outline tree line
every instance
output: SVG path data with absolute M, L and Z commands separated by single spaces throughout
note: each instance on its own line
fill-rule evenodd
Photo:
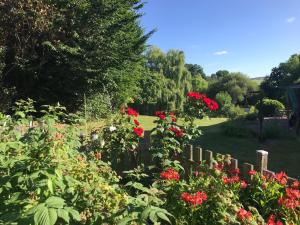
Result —
M 223 106 L 222 112 L 239 110 L 236 106 L 254 105 L 257 100 L 247 94 L 260 89 L 270 98 L 285 102 L 285 86 L 300 82 L 300 55 L 295 54 L 287 61 L 272 70 L 270 76 L 266 77 L 260 86 L 243 73 L 223 70 L 218 71 L 214 74 L 206 75 L 200 65 L 186 63 L 184 51 L 172 49 L 166 52 L 154 46 L 147 47 L 147 40 L 155 31 L 146 32 L 140 24 L 144 2 L 140 0 L 87 0 L 83 1 L 63 0 L 22 0 L 18 1 L 2 0 L 0 4 L 0 109 L 5 110 L 18 99 L 32 98 L 37 102 L 37 106 L 59 102 L 66 106 L 68 110 L 74 112 L 82 110 L 84 103 L 93 117 L 101 117 L 128 104 L 132 105 L 145 114 L 152 114 L 156 109 L 167 110 L 182 110 L 186 93 L 191 90 L 206 93 L 209 97 L 214 98 Z

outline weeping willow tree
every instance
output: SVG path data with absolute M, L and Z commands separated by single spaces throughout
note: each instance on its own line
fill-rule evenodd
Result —
M 207 81 L 203 79 L 201 74 L 192 74 L 186 65 L 184 52 L 177 50 L 169 50 L 166 54 L 157 47 L 150 47 L 145 55 L 146 61 L 147 75 L 145 75 L 141 82 L 141 98 L 135 105 L 144 113 L 152 113 L 155 109 L 166 110 L 181 110 L 184 102 L 186 93 L 191 90 L 202 91 L 207 88 Z

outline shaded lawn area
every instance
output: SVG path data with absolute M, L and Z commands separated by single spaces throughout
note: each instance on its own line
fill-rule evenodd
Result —
M 196 123 L 202 127 L 203 135 L 196 141 L 196 145 L 200 146 L 205 150 L 211 150 L 215 153 L 228 154 L 239 160 L 239 163 L 247 162 L 255 164 L 256 150 L 262 149 L 269 152 L 269 163 L 268 168 L 274 172 L 285 171 L 290 176 L 296 178 L 300 178 L 300 138 L 290 137 L 281 137 L 276 139 L 268 140 L 263 143 L 260 143 L 257 138 L 251 137 L 235 137 L 224 135 L 221 131 L 221 127 L 223 124 L 230 123 L 226 118 L 213 118 L 209 119 L 197 120 Z M 151 130 L 155 125 L 154 121 L 157 117 L 149 116 L 144 116 L 140 115 L 138 119 L 145 130 Z M 99 127 L 103 126 L 104 122 L 98 122 L 89 124 L 89 127 L 99 126 Z M 244 123 L 241 123 L 241 126 L 248 126 Z

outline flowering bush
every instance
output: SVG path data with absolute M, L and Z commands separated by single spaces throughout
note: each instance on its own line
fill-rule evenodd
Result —
M 120 114 L 118 114 L 103 129 L 100 133 L 101 138 L 95 142 L 99 143 L 98 144 L 98 151 L 101 152 L 102 158 L 104 161 L 111 162 L 114 169 L 120 170 L 121 167 L 123 171 L 124 170 L 122 162 L 124 162 L 124 159 L 131 156 L 134 160 L 137 153 L 140 140 L 143 137 L 144 131 L 140 124 L 138 120 L 138 113 L 130 107 L 122 110 Z
M 246 181 L 241 178 L 239 169 L 231 170 L 229 157 L 222 159 L 216 159 L 212 168 L 203 163 L 198 166 L 193 174 L 186 181 L 176 170 L 170 168 L 160 173 L 160 177 L 156 182 L 157 188 L 165 191 L 165 203 L 164 207 L 171 213 L 175 215 L 174 224 L 229 224 L 259 225 L 263 224 L 270 225 L 292 225 L 296 225 L 300 223 L 300 206 L 299 208 L 300 200 L 299 182 L 295 181 L 288 186 L 286 173 L 281 172 L 271 177 L 267 177 L 253 170 L 249 172 L 249 176 L 253 179 Z M 173 174 L 177 175 L 175 180 Z

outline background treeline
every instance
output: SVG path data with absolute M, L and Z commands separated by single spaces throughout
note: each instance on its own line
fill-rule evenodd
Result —
M 220 103 L 221 108 L 216 116 L 233 116 L 243 113 L 242 107 L 255 105 L 258 97 L 249 93 L 261 89 L 267 97 L 286 103 L 286 86 L 300 82 L 300 55 L 295 54 L 287 61 L 274 68 L 269 76 L 265 78 L 261 85 L 244 74 L 222 70 L 218 71 L 214 74 L 206 75 L 200 65 L 186 63 L 184 52 L 179 50 L 171 50 L 164 52 L 157 47 L 146 45 L 148 39 L 155 31 L 146 33 L 139 22 L 144 4 L 141 0 L 85 0 L 81 1 L 69 0 L 22 0 L 18 1 L 2 0 L 0 4 L 0 110 L 4 111 L 18 99 L 32 98 L 37 102 L 37 106 L 59 102 L 66 106 L 68 110 L 73 112 L 84 111 L 84 104 L 91 120 L 103 117 L 125 105 L 130 104 L 143 114 L 151 114 L 156 110 L 181 110 L 184 102 L 186 93 L 191 90 L 203 92 Z

